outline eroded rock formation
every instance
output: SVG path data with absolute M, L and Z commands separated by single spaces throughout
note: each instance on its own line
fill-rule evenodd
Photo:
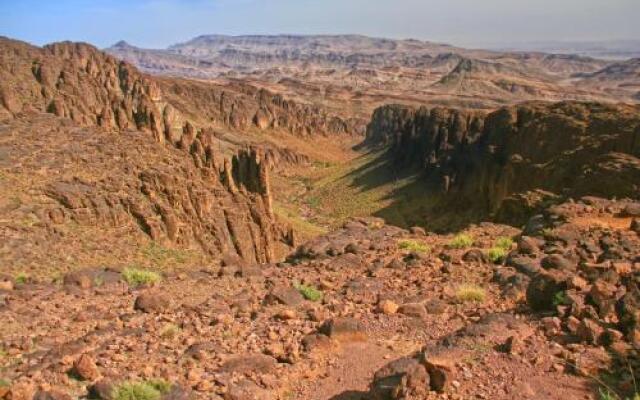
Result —
M 9 161 L 22 167 L 14 172 L 21 177 L 41 168 L 29 161 L 30 154 L 22 151 L 28 147 L 39 153 L 43 161 L 58 173 L 46 175 L 46 180 L 31 189 L 53 200 L 55 204 L 46 202 L 33 206 L 38 222 L 49 228 L 70 223 L 117 231 L 128 226 L 135 226 L 155 241 L 183 248 L 199 248 L 213 256 L 234 255 L 250 262 L 273 262 L 292 245 L 292 233 L 276 221 L 272 211 L 268 172 L 268 153 L 255 149 L 242 150 L 230 159 L 218 149 L 220 145 L 214 129 L 195 125 L 164 99 L 160 86 L 153 80 L 142 75 L 134 68 L 109 56 L 86 44 L 60 43 L 40 48 L 4 39 L 0 43 L 3 116 L 8 134 L 0 149 L 10 155 Z M 62 118 L 43 117 L 43 111 Z
M 416 168 L 424 173 L 426 185 L 430 185 L 434 193 L 455 196 L 455 204 L 478 208 L 490 213 L 498 211 L 505 202 L 530 191 L 539 190 L 552 192 L 542 197 L 546 199 L 554 196 L 577 197 L 590 194 L 594 195 L 639 198 L 640 192 L 640 109 L 634 106 L 568 102 L 556 103 L 530 103 L 500 109 L 485 116 L 477 113 L 440 108 L 414 108 L 392 105 L 377 109 L 368 127 L 366 143 L 372 146 L 388 145 L 392 164 L 396 169 Z

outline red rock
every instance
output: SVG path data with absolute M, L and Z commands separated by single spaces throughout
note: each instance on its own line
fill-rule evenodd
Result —
M 367 339 L 367 336 L 362 326 L 361 322 L 353 318 L 335 318 L 327 321 L 319 328 L 319 332 L 324 334 L 331 338 L 342 342 L 345 341 L 362 341 Z
M 451 349 L 443 348 L 426 349 L 422 354 L 422 362 L 425 366 L 430 377 L 430 386 L 432 390 L 439 392 L 444 392 L 455 378 L 456 370 L 456 363 L 460 361 L 464 356 L 464 351 L 456 348 Z
M 73 398 L 72 396 L 66 393 L 61 392 L 59 391 L 52 390 L 48 391 L 38 391 L 33 398 L 33 400 L 72 400 Z
M 113 393 L 115 386 L 114 382 L 108 379 L 102 379 L 94 384 L 89 388 L 89 392 L 92 397 L 102 400 L 113 400 Z
M 93 358 L 86 354 L 82 354 L 74 363 L 73 368 L 73 372 L 79 377 L 83 380 L 92 381 L 96 380 L 100 375 L 99 371 Z
M 427 315 L 427 313 L 424 305 L 419 303 L 408 303 L 401 305 L 398 311 L 401 314 L 416 318 L 425 318 Z
M 377 307 L 378 311 L 378 312 L 389 315 L 394 314 L 398 311 L 399 306 L 394 302 L 390 300 L 383 300 L 378 303 Z
M 137 310 L 149 313 L 156 313 L 168 311 L 171 306 L 171 299 L 167 296 L 161 293 L 155 292 L 147 292 L 138 296 L 133 307 Z
M 247 355 L 236 356 L 225 361 L 221 369 L 221 370 L 226 372 L 247 373 L 267 373 L 272 371 L 276 368 L 277 362 L 275 358 L 264 354 L 249 354 Z
M 280 286 L 275 288 L 266 296 L 265 301 L 268 304 L 277 304 L 275 303 L 283 304 L 289 306 L 296 306 L 300 304 L 304 301 L 304 297 L 300 293 L 298 290 L 293 287 L 289 286 Z
M 375 400 L 408 398 L 422 398 L 427 395 L 430 388 L 430 377 L 425 367 L 416 358 L 406 357 L 391 362 L 380 369 L 375 373 L 373 381 L 370 387 L 369 395 Z
M 604 329 L 596 322 L 585 317 L 581 322 L 576 332 L 577 335 L 581 340 L 591 344 L 600 344 L 600 339 L 604 331 Z

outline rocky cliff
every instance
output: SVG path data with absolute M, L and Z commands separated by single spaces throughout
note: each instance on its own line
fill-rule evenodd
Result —
M 372 146 L 388 145 L 392 166 L 400 171 L 409 167 L 420 170 L 424 175 L 424 183 L 436 194 L 445 196 L 451 207 L 470 207 L 520 222 L 525 214 L 514 216 L 514 202 L 537 202 L 532 198 L 547 199 L 555 196 L 574 197 L 589 195 L 640 198 L 640 109 L 633 106 L 570 102 L 557 103 L 529 103 L 500 109 L 487 115 L 444 108 L 414 108 L 392 105 L 377 109 L 368 127 L 366 143 Z
M 281 129 L 298 134 L 362 134 L 364 129 L 363 121 L 348 120 L 329 114 L 321 108 L 297 103 L 265 90 L 241 83 L 233 83 L 226 86 L 183 80 L 159 80 L 144 76 L 128 63 L 119 61 L 89 45 L 80 43 L 58 43 L 39 48 L 20 42 L 0 38 L 1 79 L 0 92 L 0 117 L 5 118 L 27 109 L 44 110 L 87 126 L 95 125 L 116 130 L 134 129 L 152 132 L 157 141 L 178 142 L 187 122 L 201 122 L 204 127 L 214 123 L 237 129 L 246 129 L 252 126 L 262 129 Z
M 40 241 L 43 245 L 28 256 L 22 250 L 14 256 L 25 263 L 43 256 L 54 247 L 64 253 L 70 250 L 85 253 L 87 249 L 74 247 L 62 248 L 51 243 L 60 232 L 67 232 L 69 224 L 80 226 L 80 231 L 100 230 L 98 237 L 106 246 L 125 232 L 139 242 L 141 234 L 165 246 L 202 251 L 213 257 L 238 256 L 249 262 L 269 262 L 277 260 L 293 243 L 293 234 L 274 219 L 271 203 L 268 153 L 257 149 L 240 150 L 230 159 L 219 151 L 219 140 L 212 129 L 195 125 L 165 99 L 159 85 L 152 79 L 140 74 L 135 68 L 111 57 L 86 44 L 62 43 L 38 48 L 19 42 L 3 39 L 0 43 L 0 114 L 4 135 L 0 148 L 2 159 L 2 190 L 7 199 L 20 198 L 19 206 L 3 204 L 2 212 L 10 216 L 2 231 L 13 252 L 20 247 L 12 241 Z M 34 223 L 22 230 L 19 225 L 28 216 Z M 56 115 L 46 118 L 43 112 Z
M 256 129 L 260 131 L 277 130 L 300 136 L 327 135 L 343 135 L 358 136 L 364 134 L 366 123 L 363 119 L 341 117 L 316 106 L 295 102 L 265 89 L 261 89 L 240 81 L 233 81 L 225 85 L 182 79 L 158 79 L 166 98 L 185 115 L 193 119 L 214 123 L 238 130 Z

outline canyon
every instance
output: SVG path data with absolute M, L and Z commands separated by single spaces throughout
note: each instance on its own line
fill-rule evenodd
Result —
M 382 39 L 353 35 L 317 36 L 235 36 L 207 35 L 161 50 L 140 49 L 122 41 L 103 51 L 87 43 L 61 42 L 40 47 L 0 37 L 0 399 L 310 399 L 610 399 L 635 398 L 640 338 L 640 120 L 638 60 L 603 60 L 580 55 L 474 50 L 423 41 Z

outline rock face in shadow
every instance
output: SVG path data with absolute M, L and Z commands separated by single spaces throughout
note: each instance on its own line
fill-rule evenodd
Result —
M 485 116 L 476 113 L 442 108 L 414 108 L 396 105 L 385 106 L 376 110 L 367 130 L 366 144 L 370 146 L 388 146 L 393 166 L 399 170 L 416 169 L 424 174 L 424 181 L 434 192 L 454 200 L 451 207 L 475 207 L 487 213 L 497 213 L 509 221 L 510 215 L 519 215 L 513 203 L 524 204 L 524 199 L 595 195 L 639 198 L 640 191 L 640 109 L 633 106 L 570 102 L 556 103 L 529 103 L 500 109 Z M 545 190 L 546 196 L 528 196 L 531 191 Z M 501 207 L 508 202 L 511 212 L 500 212 Z M 526 211 L 515 222 L 526 222 Z
M 0 39 L 0 116 L 8 133 L 0 148 L 0 152 L 7 155 L 7 165 L 20 165 L 14 172 L 20 177 L 50 169 L 57 173 L 43 174 L 41 185 L 32 182 L 31 192 L 39 193 L 53 201 L 32 205 L 39 223 L 49 228 L 68 222 L 107 230 L 135 226 L 154 241 L 184 248 L 199 248 L 211 256 L 233 255 L 250 262 L 273 262 L 292 245 L 292 233 L 274 219 L 269 181 L 269 152 L 254 148 L 242 149 L 229 159 L 217 149 L 221 146 L 212 128 L 195 125 L 165 99 L 159 85 L 151 78 L 143 76 L 135 68 L 85 44 L 64 42 L 39 48 L 6 39 Z M 42 164 L 32 164 L 30 156 L 37 153 Z

